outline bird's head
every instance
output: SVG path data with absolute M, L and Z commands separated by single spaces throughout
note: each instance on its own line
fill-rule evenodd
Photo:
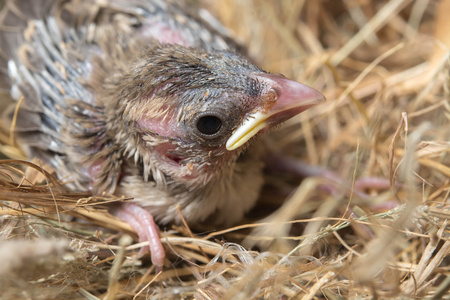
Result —
M 269 74 L 236 54 L 223 51 L 213 53 L 174 45 L 152 47 L 132 67 L 112 76 L 108 82 L 110 89 L 115 91 L 115 100 L 111 104 L 112 125 L 115 129 L 118 142 L 124 144 L 124 152 L 135 157 L 136 162 L 141 162 L 143 166 L 143 177 L 165 177 L 192 185 L 203 185 L 214 179 L 218 175 L 225 175 L 232 168 L 238 157 L 255 136 L 311 107 L 325 99 L 320 93 L 311 88 L 279 75 Z

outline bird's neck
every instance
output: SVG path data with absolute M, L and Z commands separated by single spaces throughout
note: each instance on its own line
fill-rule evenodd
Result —
M 246 212 L 253 206 L 257 199 L 263 183 L 263 174 L 262 170 L 264 166 L 261 159 L 261 147 L 252 147 L 231 162 L 213 176 L 205 177 L 201 180 L 191 181 L 187 183 L 170 177 L 157 170 L 149 181 L 144 181 L 142 174 L 137 173 L 133 162 L 128 162 L 130 172 L 126 172 L 122 179 L 117 192 L 133 197 L 138 202 L 156 216 L 160 216 L 159 222 L 164 223 L 174 222 L 179 223 L 181 219 L 177 208 L 186 220 L 191 223 L 207 222 L 213 224 L 231 224 L 241 219 Z

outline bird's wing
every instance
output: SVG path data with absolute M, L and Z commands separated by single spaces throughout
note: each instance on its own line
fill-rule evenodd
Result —
M 69 42 L 77 44 L 79 39 L 77 33 L 68 31 L 62 26 L 61 15 L 57 16 L 58 2 L 54 1 L 38 0 L 40 1 L 6 1 L 1 14 L 0 25 L 0 47 L 2 56 L 1 67 L 1 81 L 8 84 L 12 96 L 15 100 L 24 99 L 19 108 L 15 128 L 15 133 L 18 142 L 29 156 L 39 157 L 49 163 L 62 174 L 75 174 L 71 166 L 64 163 L 66 155 L 66 146 L 62 138 L 61 132 L 67 125 L 67 117 L 64 113 L 69 99 L 88 101 L 92 98 L 92 94 L 84 88 L 79 79 L 88 75 L 90 66 L 87 61 L 89 53 L 80 52 L 70 58 L 66 49 Z M 2 119 L 8 126 L 12 119 L 14 106 L 5 111 Z

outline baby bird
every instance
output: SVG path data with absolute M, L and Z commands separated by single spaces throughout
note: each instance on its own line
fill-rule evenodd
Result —
M 134 201 L 114 210 L 116 214 L 135 228 L 141 240 L 148 240 L 154 264 L 160 267 L 164 264 L 164 253 L 153 218 L 160 224 L 180 221 L 177 206 L 188 223 L 207 221 L 217 224 L 230 224 L 239 220 L 255 204 L 263 182 L 262 147 L 258 147 L 255 137 L 323 100 L 323 96 L 313 89 L 279 75 L 271 74 L 254 65 L 239 53 L 239 48 L 216 22 L 208 22 L 204 11 L 196 13 L 173 1 L 144 0 L 6 0 L 0 16 L 0 84 L 16 100 L 22 99 L 15 129 L 18 143 L 30 157 L 37 157 L 54 167 L 59 177 L 71 183 L 73 189 L 90 191 L 94 194 L 105 192 L 134 197 Z M 6 111 L 2 119 L 4 123 L 11 122 L 13 113 Z

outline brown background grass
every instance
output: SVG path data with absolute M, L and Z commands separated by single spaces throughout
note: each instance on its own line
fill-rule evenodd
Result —
M 109 216 L 105 209 L 108 202 L 121 201 L 112 196 L 92 198 L 88 195 L 72 193 L 48 174 L 42 175 L 41 168 L 8 161 L 0 161 L 1 238 L 0 259 L 6 263 L 0 269 L 1 298 L 55 299 L 66 298 L 110 299 L 117 298 L 274 299 L 298 299 L 449 298 L 449 220 L 450 136 L 449 63 L 446 57 L 450 41 L 449 1 L 365 0 L 278 1 L 272 0 L 203 0 L 202 5 L 234 32 L 238 40 L 248 47 L 250 56 L 265 69 L 311 85 L 328 97 L 327 102 L 296 117 L 274 132 L 271 144 L 285 154 L 308 163 L 334 170 L 348 189 L 330 194 L 319 186 L 330 183 L 322 178 L 307 178 L 300 183 L 290 176 L 268 176 L 268 184 L 259 205 L 240 227 L 226 230 L 190 233 L 184 226 L 163 229 L 163 242 L 167 247 L 170 261 L 162 273 L 155 275 L 148 261 L 133 258 L 139 247 L 119 234 L 118 230 L 134 234 L 127 225 Z M 390 182 L 391 188 L 365 190 L 365 197 L 352 192 L 352 181 L 375 177 Z M 8 132 L 3 132 L 1 151 L 11 158 L 16 155 L 15 147 L 9 143 Z M 265 217 L 258 226 L 250 222 Z

